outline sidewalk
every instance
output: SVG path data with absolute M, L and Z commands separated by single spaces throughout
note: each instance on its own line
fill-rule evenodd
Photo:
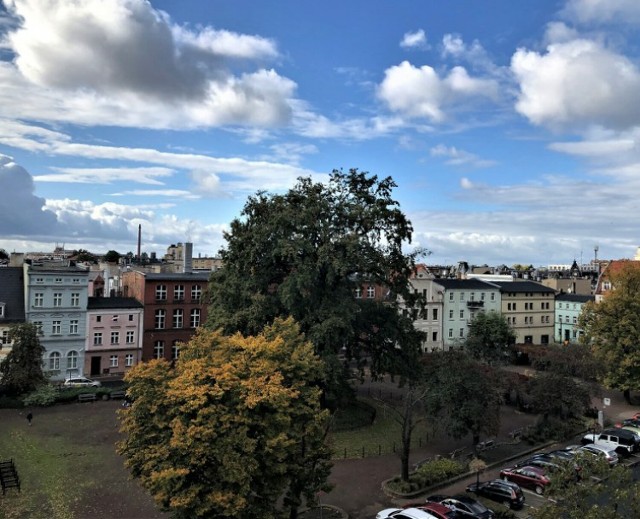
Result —
M 332 491 L 320 497 L 322 503 L 336 506 L 346 511 L 352 519 L 371 519 L 382 509 L 401 505 L 400 501 L 396 501 L 385 495 L 382 489 L 382 482 L 400 474 L 400 460 L 397 454 L 359 459 L 335 460 L 329 481 L 335 486 Z M 438 439 L 429 445 L 412 451 L 410 463 L 415 463 L 423 459 L 439 454 L 450 452 L 458 448 L 471 445 L 471 437 L 460 440 L 449 438 Z M 500 432 L 496 441 L 505 441 L 509 439 L 509 433 L 515 429 L 534 423 L 538 415 L 525 414 L 517 411 L 512 406 L 503 406 Z M 603 397 L 608 397 L 612 403 L 604 410 L 605 420 L 614 423 L 631 416 L 640 409 L 640 405 L 636 407 L 627 404 L 624 400 L 621 392 L 603 390 Z M 603 409 L 602 398 L 594 398 L 593 405 L 599 409 Z M 459 485 L 463 491 L 468 482 L 462 480 Z

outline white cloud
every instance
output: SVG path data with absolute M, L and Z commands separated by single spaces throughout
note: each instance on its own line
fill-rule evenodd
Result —
M 54 167 L 52 169 L 60 172 L 56 174 L 46 174 L 33 176 L 35 182 L 41 182 L 78 183 L 103 184 L 111 184 L 124 181 L 155 185 L 163 185 L 164 183 L 156 179 L 171 177 L 174 173 L 173 169 L 159 167 L 123 168 L 64 168 Z
M 427 65 L 417 68 L 406 60 L 399 65 L 391 67 L 386 70 L 384 79 L 378 88 L 378 95 L 388 106 L 392 110 L 411 118 L 425 118 L 434 122 L 443 122 L 447 117 L 446 109 L 458 107 L 466 101 L 475 98 L 497 99 L 498 93 L 498 83 L 492 79 L 472 78 L 463 67 L 454 67 L 446 76 L 441 78 L 433 68 Z
M 111 193 L 111 196 L 128 196 L 161 197 L 165 197 L 189 199 L 197 199 L 201 197 L 197 194 L 190 191 L 174 189 L 156 189 L 154 190 L 151 189 L 147 190 L 132 190 L 114 193 Z M 174 204 L 170 204 L 172 207 Z
M 579 23 L 607 23 L 611 22 L 634 23 L 640 22 L 640 3 L 636 0 L 569 0 L 561 13 L 568 18 Z
M 403 38 L 400 43 L 400 47 L 407 49 L 415 48 L 420 49 L 427 49 L 427 40 L 426 35 L 423 29 L 420 29 L 414 32 L 408 32 L 404 34 Z
M 3 111 L 7 117 L 84 124 L 111 124 L 152 128 L 195 128 L 230 124 L 277 125 L 287 122 L 291 116 L 290 102 L 296 87 L 294 82 L 277 74 L 274 70 L 260 69 L 234 74 L 234 68 L 238 60 L 275 58 L 278 54 L 273 41 L 257 36 L 248 36 L 206 27 L 194 31 L 173 25 L 166 14 L 152 8 L 150 3 L 140 0 L 77 0 L 71 3 L 45 0 L 12 0 L 5 3 L 20 25 L 6 34 L 6 42 L 16 57 L 13 63 L 0 63 L 0 105 L 9 109 Z
M 482 168 L 491 166 L 495 164 L 495 161 L 483 159 L 472 153 L 457 148 L 452 146 L 448 147 L 442 144 L 440 144 L 430 149 L 430 155 L 433 157 L 444 157 L 446 165 L 457 166 L 462 166 L 476 168 Z
M 640 123 L 640 72 L 636 64 L 627 58 L 605 48 L 597 42 L 583 39 L 549 45 L 545 54 L 518 48 L 511 61 L 511 68 L 520 86 L 516 110 L 535 124 L 553 127 L 568 127 L 583 128 L 589 125 L 598 125 L 611 128 L 627 128 Z

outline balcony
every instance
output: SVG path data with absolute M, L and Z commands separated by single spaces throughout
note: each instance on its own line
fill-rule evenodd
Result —
M 484 306 L 484 301 L 467 301 L 467 307 L 470 309 L 476 309 L 483 308 Z

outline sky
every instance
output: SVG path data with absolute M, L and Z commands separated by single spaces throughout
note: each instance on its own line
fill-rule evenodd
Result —
M 397 182 L 393 194 L 414 228 L 412 244 L 432 251 L 426 263 L 531 264 L 537 266 L 591 261 L 598 246 L 598 259 L 633 258 L 640 241 L 640 3 L 636 0 L 451 0 L 365 0 L 309 2 L 289 0 L 0 0 L 0 247 L 10 251 L 51 251 L 56 244 L 98 252 L 136 250 L 138 225 L 142 225 L 142 250 L 163 255 L 171 243 L 192 241 L 195 255 L 215 255 L 225 243 L 223 233 L 256 191 L 285 192 L 302 176 L 323 182 L 333 170 L 356 168 Z

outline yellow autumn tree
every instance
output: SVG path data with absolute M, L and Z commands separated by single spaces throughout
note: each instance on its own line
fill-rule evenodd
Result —
M 121 429 L 125 437 L 118 447 L 130 471 L 155 498 L 160 507 L 181 518 L 275 518 L 284 517 L 295 518 L 303 500 L 311 501 L 319 490 L 325 489 L 330 467 L 330 454 L 324 442 L 328 416 L 321 408 L 319 383 L 323 373 L 322 363 L 293 320 L 278 320 L 256 337 L 224 336 L 220 331 L 200 330 L 190 342 L 182 347 L 180 357 L 173 368 L 163 359 L 137 365 L 127 376 L 128 394 L 134 404 L 121 412 Z

